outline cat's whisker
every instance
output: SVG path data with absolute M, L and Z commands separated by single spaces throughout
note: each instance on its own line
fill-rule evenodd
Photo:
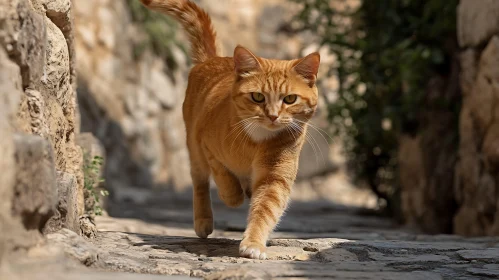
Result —
M 290 133 L 296 142 L 297 139 L 292 130 L 289 126 L 287 126 L 285 127 L 289 134 Z
M 234 127 L 244 123 L 247 122 L 251 121 L 251 120 L 259 118 L 258 116 L 253 116 L 251 117 L 250 117 L 243 119 L 242 120 L 238 122 L 233 125 Z
M 309 126 L 320 134 L 319 135 L 323 138 L 323 139 L 325 143 L 329 146 L 329 142 L 327 140 L 324 136 L 323 133 L 322 134 L 320 130 L 318 129 L 321 129 L 313 125 Z M 336 142 L 328 135 L 330 138 L 330 140 L 331 138 L 333 143 L 334 143 Z
M 232 153 L 232 148 L 234 144 L 237 139 L 245 130 L 248 124 L 245 123 L 242 127 L 241 125 L 238 130 L 239 130 L 238 134 L 236 136 L 233 140 L 230 146 L 229 152 Z
M 308 122 L 306 122 L 296 119 L 293 120 L 303 124 L 306 124 L 317 131 L 317 133 L 318 131 L 327 143 L 328 141 L 324 138 L 323 133 L 327 135 L 330 140 L 334 143 L 336 143 L 336 142 L 328 133 L 328 132 L 323 129 L 319 128 L 319 127 Z
M 246 132 L 245 137 L 243 140 L 243 145 L 242 143 L 243 149 L 243 154 L 245 153 L 246 143 L 247 140 L 251 138 L 251 134 L 258 128 L 258 124 L 254 121 L 253 121 L 248 128 Z
M 334 139 L 325 131 L 322 129 L 310 123 L 304 122 L 297 119 L 294 120 L 304 125 L 308 125 L 308 126 L 316 131 L 317 131 L 324 141 L 328 146 L 329 148 L 329 143 L 325 137 L 324 137 L 323 133 L 325 134 L 335 143 Z M 308 133 L 310 136 L 315 142 L 316 143 L 319 150 L 320 151 L 324 166 L 326 164 L 325 161 L 322 149 L 320 147 L 315 139 L 315 137 L 307 131 L 307 135 Z
M 290 130 L 290 131 L 295 140 L 296 140 L 302 135 L 303 135 L 301 131 L 293 126 L 293 123 L 290 123 L 290 125 L 286 127 L 288 128 L 289 126 Z
M 325 161 L 322 149 L 321 150 L 320 146 L 313 136 L 307 131 L 305 135 L 305 138 L 312 148 L 314 152 L 316 160 L 316 164 L 319 165 L 319 160 L 317 150 L 319 150 L 324 165 L 325 165 Z M 303 127 L 296 123 L 293 123 L 295 127 L 297 127 L 303 134 Z M 303 125 L 306 125 L 307 123 L 302 122 Z
M 224 141 L 228 139 L 229 137 L 230 136 L 237 132 L 244 127 L 244 124 L 242 124 L 238 126 L 233 128 L 224 139 Z
M 243 136 L 242 140 L 242 144 L 240 145 L 238 145 L 238 153 L 240 148 L 241 150 L 241 145 L 242 147 L 242 154 L 245 154 L 245 146 L 246 141 L 249 136 L 251 130 L 254 125 L 253 123 L 250 123 L 248 127 L 244 129 L 246 130 Z
M 256 121 L 252 121 L 250 120 L 246 122 L 244 122 L 244 123 L 241 127 L 240 125 L 240 130 L 239 132 L 233 140 L 229 151 L 232 153 L 232 148 L 238 137 L 242 134 L 243 134 L 243 138 L 242 140 L 244 143 L 245 138 L 251 134 L 249 132 L 251 128 L 255 126 L 256 128 Z
M 304 136 L 305 138 L 307 143 L 309 143 L 313 150 L 315 156 L 316 162 L 317 167 L 319 165 L 319 161 L 317 151 L 315 145 L 311 140 L 308 134 L 306 132 Z M 300 133 L 303 133 L 303 127 L 300 127 L 298 124 L 294 123 L 293 123 L 296 128 L 296 129 L 300 131 Z
M 316 140 L 313 136 L 313 135 L 309 133 L 309 131 L 306 132 L 307 136 L 308 136 L 314 141 L 316 146 L 320 153 L 323 163 L 324 167 L 326 165 L 325 162 L 325 160 L 322 149 L 321 150 L 320 146 Z
M 244 125 L 248 123 L 253 119 L 258 118 L 258 116 L 255 116 L 251 117 L 244 119 L 233 125 L 233 127 L 226 137 L 225 137 L 224 141 L 231 135 L 239 128 L 244 126 Z
M 243 153 L 244 155 L 245 147 L 245 143 L 248 136 L 254 125 L 254 122 L 250 122 L 252 123 L 248 123 L 248 125 L 242 130 L 244 130 L 244 134 L 243 134 L 241 142 L 242 144 L 237 146 L 238 152 L 241 148 L 242 146 Z

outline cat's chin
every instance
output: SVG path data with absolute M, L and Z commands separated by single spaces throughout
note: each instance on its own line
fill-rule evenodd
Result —
M 253 141 L 258 142 L 271 139 L 275 137 L 280 133 L 285 130 L 285 126 L 283 125 L 270 126 L 258 125 L 256 128 L 254 127 L 246 130 L 246 132 Z

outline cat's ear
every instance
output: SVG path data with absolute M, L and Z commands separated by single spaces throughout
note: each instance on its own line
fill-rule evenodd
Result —
M 314 52 L 301 59 L 297 61 L 293 67 L 294 71 L 308 82 L 309 86 L 311 87 L 315 84 L 320 63 L 320 55 L 318 52 Z
M 238 76 L 243 77 L 250 75 L 261 70 L 261 65 L 257 58 L 251 51 L 239 45 L 235 48 L 233 57 L 235 65 L 235 71 Z

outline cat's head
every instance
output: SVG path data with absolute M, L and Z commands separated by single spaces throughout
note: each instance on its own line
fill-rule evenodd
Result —
M 233 100 L 238 116 L 242 119 L 241 123 L 253 140 L 258 141 L 272 138 L 284 131 L 293 134 L 297 134 L 313 115 L 317 107 L 318 95 L 317 88 L 315 84 L 321 56 L 317 53 L 313 53 L 303 58 L 295 60 L 271 60 L 258 57 L 245 48 L 238 45 L 234 52 L 234 59 L 236 80 L 233 92 Z

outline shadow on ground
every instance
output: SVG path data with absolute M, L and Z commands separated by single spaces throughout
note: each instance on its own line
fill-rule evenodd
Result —
M 109 204 L 109 214 L 115 217 L 100 217 L 97 221 L 100 231 L 94 243 L 103 253 L 101 257 L 106 269 L 139 273 L 170 275 L 185 275 L 210 279 L 301 279 L 425 279 L 496 279 L 499 274 L 499 238 L 478 238 L 472 239 L 449 235 L 430 236 L 418 234 L 398 227 L 392 221 L 361 209 L 342 206 L 322 201 L 292 203 L 286 215 L 268 243 L 267 261 L 245 259 L 238 256 L 238 245 L 244 230 L 248 204 L 236 210 L 225 207 L 216 197 L 216 192 L 212 193 L 215 218 L 215 232 L 207 239 L 196 238 L 192 226 L 191 200 L 189 192 L 173 197 L 167 193 L 156 192 L 148 202 L 139 204 L 130 202 L 115 203 Z
M 143 234 L 135 234 L 135 236 L 143 240 L 142 242 L 132 244 L 135 246 L 149 246 L 157 250 L 164 250 L 177 253 L 186 252 L 194 254 L 201 257 L 203 256 L 208 257 L 239 257 L 238 251 L 239 241 L 225 238 L 214 238 L 202 239 L 195 237 L 171 236 L 159 236 Z

